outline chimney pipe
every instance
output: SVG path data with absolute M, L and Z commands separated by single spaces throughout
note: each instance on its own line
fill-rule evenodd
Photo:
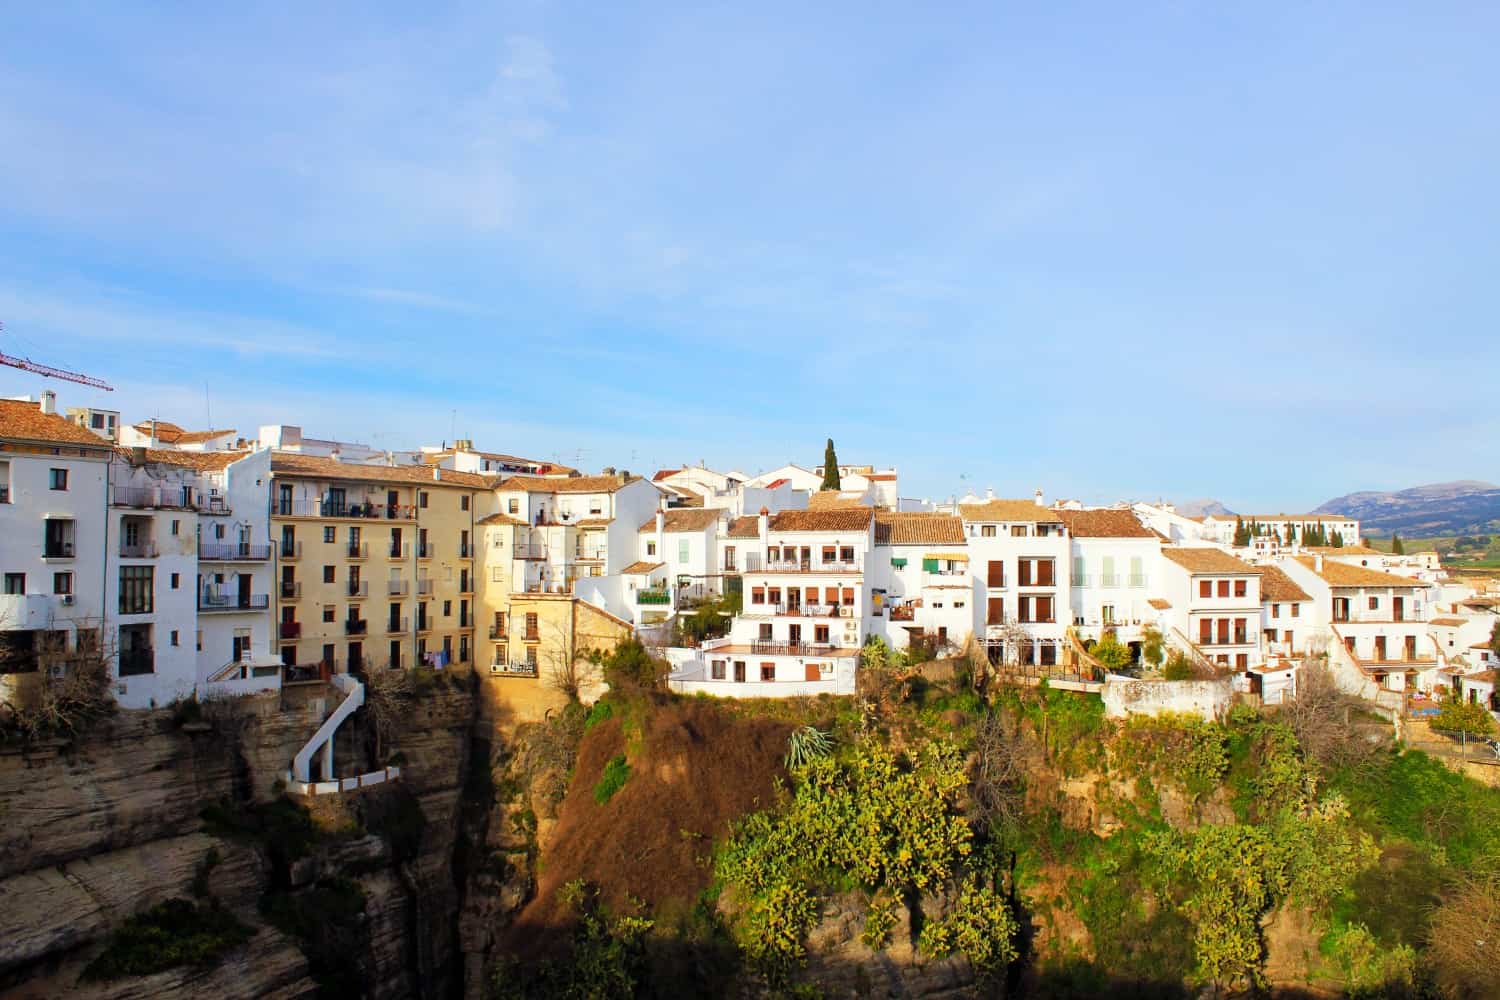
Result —
M 769 509 L 766 507 L 762 507 L 759 512 L 758 521 L 758 534 L 760 542 L 765 543 L 768 537 L 769 523 Z
M 1044 495 L 1042 489 L 1037 489 L 1035 492 L 1035 503 L 1039 506 L 1045 506 L 1044 501 Z
M 55 415 L 57 412 L 56 395 L 55 391 L 49 390 L 45 390 L 40 395 L 40 412 L 44 414 Z

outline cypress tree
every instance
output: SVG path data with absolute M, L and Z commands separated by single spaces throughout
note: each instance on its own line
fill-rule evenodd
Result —
M 832 490 L 836 491 L 841 489 L 841 479 L 833 440 L 829 438 L 826 443 L 824 463 L 823 478 L 820 490 Z
M 1393 531 L 1392 538 L 1392 553 L 1398 555 L 1404 554 L 1404 545 L 1398 534 Z
M 1249 545 L 1249 534 L 1241 517 L 1237 516 L 1233 543 L 1235 547 L 1244 547 Z

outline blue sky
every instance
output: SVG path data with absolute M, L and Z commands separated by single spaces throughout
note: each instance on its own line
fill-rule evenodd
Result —
M 1219 497 L 1237 509 L 1307 508 L 1337 493 L 1500 475 L 1499 338 L 1495 326 L 1500 9 L 1490 5 L 1143 4 L 747 5 L 739 12 L 700 5 L 242 5 L 211 15 L 193 5 L 12 4 L 0 18 L 0 348 L 107 377 L 114 395 L 58 384 L 65 404 L 93 403 L 197 426 L 300 422 L 308 432 L 400 447 L 470 435 L 487 448 L 641 470 L 691 461 L 755 471 L 791 460 L 814 463 L 831 434 L 844 460 L 898 465 L 906 495 L 941 496 L 972 486 L 1014 495 Z M 36 391 L 41 380 L 0 368 L 0 395 Z

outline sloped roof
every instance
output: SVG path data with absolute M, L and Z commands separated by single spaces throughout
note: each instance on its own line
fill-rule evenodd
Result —
M 668 478 L 683 470 L 678 467 L 673 469 L 662 469 L 657 471 L 652 478 L 652 482 L 659 482 Z
M 825 510 L 787 510 L 771 516 L 769 528 L 776 531 L 862 531 L 869 527 L 873 513 L 872 508 L 862 506 L 855 508 L 844 508 Z
M 857 496 L 847 496 L 839 491 L 831 490 L 811 492 L 808 502 L 808 510 L 867 509 L 871 507 Z
M 250 450 L 209 452 L 187 452 L 163 449 L 145 449 L 145 459 L 148 463 L 174 466 L 193 469 L 199 471 L 218 471 L 251 453 Z M 124 460 L 133 461 L 132 448 L 116 448 L 116 453 Z
M 518 475 L 502 480 L 495 488 L 501 491 L 516 491 L 536 493 L 613 493 L 629 483 L 639 481 L 641 477 L 631 477 L 624 482 L 617 476 L 602 475 L 552 478 Z
M 527 526 L 527 522 L 502 512 L 496 512 L 479 519 L 475 524 L 482 525 L 498 525 Z
M 680 533 L 706 530 L 715 523 L 726 513 L 721 508 L 675 508 L 664 511 L 664 532 L 669 533 Z M 640 526 L 639 533 L 643 534 L 655 532 L 656 518 L 654 516 Z
M 1082 538 L 1092 537 L 1101 538 L 1155 538 L 1155 534 L 1141 523 L 1130 510 L 1116 509 L 1091 510 L 1060 511 L 1059 515 L 1073 537 Z
M 960 504 L 960 513 L 965 522 L 1012 522 L 1061 523 L 1062 519 L 1057 511 L 1043 506 L 1030 499 L 993 499 L 977 504 Z
M 1460 627 L 1466 624 L 1466 620 L 1462 618 L 1440 616 L 1429 619 L 1429 624 L 1434 626 L 1445 627 Z
M 27 441 L 84 445 L 104 449 L 111 448 L 110 443 L 90 431 L 76 425 L 59 414 L 43 414 L 38 403 L 13 400 L 0 400 L 0 438 Z
M 1303 602 L 1312 600 L 1310 596 L 1290 577 L 1281 569 L 1273 565 L 1264 565 L 1259 568 L 1262 575 L 1261 586 L 1261 598 L 1263 603 Z
M 1208 547 L 1165 547 L 1161 550 L 1163 556 L 1194 573 L 1255 574 L 1259 574 L 1261 570 L 1216 548 Z
M 325 478 L 335 480 L 387 483 L 402 483 L 433 486 L 441 485 L 474 488 L 486 488 L 491 481 L 480 475 L 426 466 L 404 466 L 368 465 L 337 461 L 331 458 L 290 453 L 276 452 L 272 459 L 272 475 Z
M 1299 556 L 1298 561 L 1309 568 L 1331 586 L 1336 587 L 1422 587 L 1422 583 L 1413 579 L 1327 559 L 1323 559 L 1322 570 L 1317 569 L 1313 557 Z
M 1384 556 L 1388 554 L 1363 545 L 1348 545 L 1339 547 L 1331 546 L 1305 546 L 1302 551 L 1329 556 Z
M 667 565 L 663 562 L 638 561 L 623 568 L 620 572 L 624 575 L 645 575 Z
M 744 516 L 733 519 L 726 534 L 731 538 L 758 538 L 759 533 L 758 526 L 758 516 Z
M 1150 598 L 1147 603 L 1152 607 L 1158 610 L 1166 610 L 1171 608 L 1170 602 L 1160 598 Z
M 962 519 L 954 515 L 931 512 L 898 512 L 878 511 L 874 514 L 876 544 L 965 544 Z

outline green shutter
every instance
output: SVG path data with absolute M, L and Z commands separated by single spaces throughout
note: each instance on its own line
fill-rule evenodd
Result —
M 890 562 L 893 568 L 904 568 L 907 564 L 907 559 L 903 557 L 901 558 L 892 558 Z
M 939 572 L 939 560 L 934 558 L 923 558 L 923 568 L 924 572 L 935 573 Z

